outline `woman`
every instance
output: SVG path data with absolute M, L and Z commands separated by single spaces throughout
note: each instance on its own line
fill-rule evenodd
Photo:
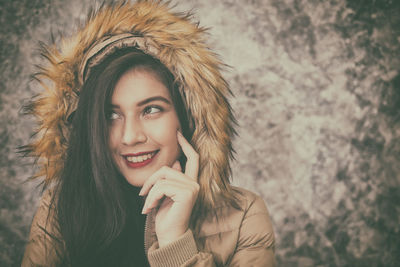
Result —
M 222 65 L 204 43 L 204 30 L 190 20 L 190 15 L 173 14 L 166 4 L 155 1 L 140 1 L 134 4 L 122 3 L 105 6 L 90 15 L 87 23 L 75 37 L 64 41 L 62 49 L 48 48 L 44 55 L 51 63 L 36 76 L 47 90 L 28 107 L 40 122 L 39 138 L 25 149 L 43 162 L 41 175 L 45 175 L 45 192 L 33 222 L 22 265 L 27 266 L 217 266 L 274 266 L 274 237 L 268 213 L 262 199 L 252 193 L 229 185 L 230 168 L 229 163 L 232 153 L 231 142 L 234 120 L 227 98 L 230 91 L 219 71 Z

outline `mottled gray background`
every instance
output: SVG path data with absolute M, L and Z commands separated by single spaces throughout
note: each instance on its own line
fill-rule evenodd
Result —
M 279 266 L 400 266 L 400 73 L 400 2 L 396 0 L 219 0 L 185 1 L 179 0 L 177 10 L 193 9 L 202 26 L 211 27 L 209 44 L 232 69 L 225 74 L 236 97 L 232 101 L 240 126 L 235 143 L 237 161 L 234 165 L 233 183 L 248 188 L 263 196 L 271 213 L 277 240 L 276 254 Z M 15 147 L 27 143 L 34 125 L 31 117 L 22 116 L 20 109 L 22 104 L 38 91 L 38 86 L 29 80 L 35 64 L 42 63 L 37 51 L 39 41 L 50 42 L 52 32 L 57 40 L 59 32 L 71 33 L 82 20 L 93 1 L 29 0 L 0 0 L 0 249 L 0 266 L 18 266 L 21 259 L 30 224 L 39 196 L 38 182 L 25 182 L 34 171 L 31 159 L 21 159 L 15 152 Z

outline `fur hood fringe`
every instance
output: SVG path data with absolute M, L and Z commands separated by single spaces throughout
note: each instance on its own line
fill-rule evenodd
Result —
M 77 106 L 79 92 L 83 84 L 82 73 L 88 52 L 101 40 L 124 34 L 142 37 L 145 42 L 139 48 L 156 57 L 169 68 L 181 86 L 180 90 L 185 101 L 186 109 L 192 120 L 193 137 L 191 143 L 200 156 L 199 180 L 200 188 L 197 209 L 201 206 L 199 212 L 220 206 L 219 200 L 227 199 L 234 203 L 233 190 L 228 183 L 231 174 L 230 163 L 233 152 L 231 139 L 235 134 L 234 127 L 235 121 L 227 99 L 232 93 L 220 72 L 225 66 L 207 46 L 205 40 L 207 35 L 206 29 L 193 22 L 191 14 L 174 13 L 168 2 L 148 0 L 131 3 L 126 1 L 103 5 L 95 11 L 91 11 L 86 22 L 74 36 L 61 39 L 61 45 L 43 46 L 42 55 L 49 62 L 33 76 L 44 89 L 27 107 L 28 112 L 37 117 L 38 127 L 34 132 L 35 137 L 31 143 L 24 147 L 26 152 L 37 159 L 37 163 L 42 167 L 36 177 L 45 176 L 44 185 L 48 186 L 58 178 L 62 169 L 68 144 L 69 128 L 68 118 Z

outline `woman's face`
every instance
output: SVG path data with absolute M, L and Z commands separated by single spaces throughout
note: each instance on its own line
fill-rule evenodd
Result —
M 163 166 L 171 166 L 178 158 L 180 151 L 177 140 L 177 130 L 180 129 L 180 124 L 169 92 L 165 85 L 161 82 L 155 74 L 149 71 L 138 69 L 134 69 L 124 73 L 115 86 L 111 101 L 111 113 L 109 117 L 109 145 L 113 158 L 121 173 L 130 184 L 134 186 L 141 187 L 144 183 L 152 174 Z

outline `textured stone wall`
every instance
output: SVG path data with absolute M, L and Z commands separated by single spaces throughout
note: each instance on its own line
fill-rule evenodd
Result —
M 240 126 L 235 143 L 237 161 L 233 165 L 234 174 L 233 183 L 247 188 L 263 196 L 270 211 L 275 229 L 277 242 L 276 253 L 279 266 L 400 266 L 400 27 L 400 2 L 393 0 L 219 0 L 187 1 L 175 1 L 177 10 L 193 9 L 201 25 L 211 27 L 209 44 L 231 68 L 225 75 L 235 95 L 231 100 Z M 26 144 L 35 125 L 31 118 L 21 115 L 20 106 L 38 91 L 37 85 L 30 81 L 30 75 L 41 61 L 37 51 L 39 41 L 50 42 L 52 33 L 57 40 L 59 31 L 68 34 L 83 20 L 88 9 L 94 2 L 75 0 L 0 0 L 0 239 L 0 266 L 19 266 L 32 217 L 40 194 L 39 181 L 26 181 L 35 171 L 29 159 L 20 158 L 15 152 L 17 146 Z

